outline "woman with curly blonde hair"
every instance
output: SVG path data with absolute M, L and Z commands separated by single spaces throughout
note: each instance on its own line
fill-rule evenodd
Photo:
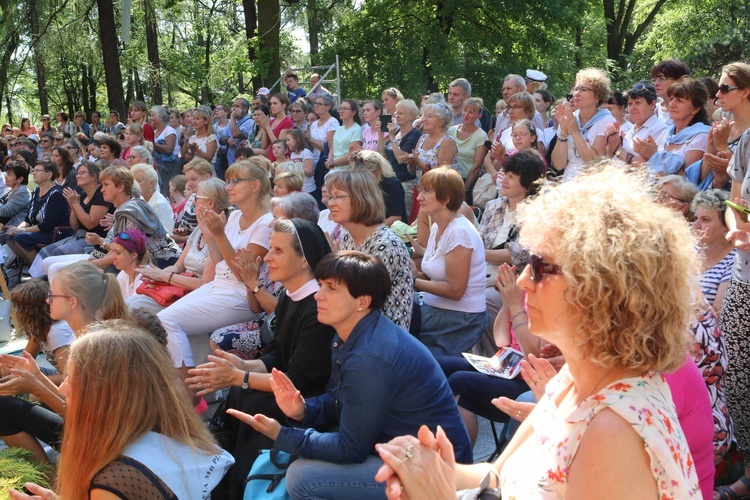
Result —
M 209 498 L 211 492 L 233 461 L 230 455 L 218 447 L 198 415 L 193 411 L 186 393 L 175 376 L 167 351 L 154 337 L 135 325 L 122 329 L 120 325 L 88 333 L 73 344 L 69 364 L 72 370 L 60 389 L 66 397 L 66 424 L 58 467 L 56 493 L 26 484 L 29 491 L 44 498 Z M 16 492 L 12 491 L 13 498 L 23 498 Z
M 700 494 L 696 469 L 677 415 L 669 387 L 660 372 L 671 372 L 685 363 L 689 342 L 688 325 L 692 317 L 698 267 L 689 228 L 674 211 L 652 202 L 644 174 L 629 173 L 609 163 L 557 187 L 543 190 L 534 200 L 519 206 L 520 243 L 531 250 L 529 262 L 517 282 L 526 292 L 527 317 L 515 319 L 516 323 L 528 321 L 530 332 L 558 346 L 568 364 L 547 384 L 539 401 L 495 465 L 453 465 L 448 441 L 440 430 L 436 439 L 423 427 L 419 439 L 405 435 L 377 448 L 387 465 L 375 479 L 389 481 L 389 493 L 402 486 L 410 498 L 418 498 L 423 478 L 440 475 L 441 486 L 430 485 L 430 494 L 474 487 L 489 470 L 499 474 L 503 498 L 698 498 Z M 417 463 L 401 462 L 405 456 Z M 421 471 L 418 478 L 410 472 Z

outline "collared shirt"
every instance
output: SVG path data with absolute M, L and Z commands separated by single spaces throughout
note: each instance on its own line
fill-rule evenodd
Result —
M 472 450 L 454 398 L 446 379 L 435 359 L 421 343 L 378 311 L 373 311 L 359 321 L 345 342 L 337 334 L 333 340 L 331 377 L 324 395 L 305 399 L 305 429 L 282 427 L 275 445 L 279 449 L 305 457 L 336 463 L 360 463 L 374 452 L 374 445 L 404 434 L 416 435 L 420 425 L 424 424 L 433 429 L 441 425 L 453 444 L 457 463 L 472 463 Z M 338 426 L 337 432 L 318 432 L 314 428 L 327 428 Z

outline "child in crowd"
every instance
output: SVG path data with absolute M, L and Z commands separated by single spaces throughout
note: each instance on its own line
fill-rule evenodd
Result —
M 253 152 L 252 148 L 246 147 L 241 147 L 236 149 L 235 160 L 236 162 L 239 161 L 245 160 L 253 156 Z
M 277 160 L 273 162 L 273 169 L 279 164 L 287 161 L 288 154 L 288 150 L 287 146 L 286 141 L 282 139 L 278 139 L 272 144 L 272 148 L 273 154 Z
M 286 144 L 290 152 L 290 160 L 303 166 L 304 179 L 302 191 L 307 193 L 311 193 L 316 190 L 315 180 L 313 176 L 315 167 L 312 151 L 312 147 L 302 129 L 292 129 L 287 132 Z

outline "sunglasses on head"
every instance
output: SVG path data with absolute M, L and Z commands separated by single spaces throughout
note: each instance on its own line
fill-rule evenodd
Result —
M 733 86 L 726 84 L 721 84 L 718 89 L 721 94 L 726 94 L 734 90 L 739 90 L 742 88 L 734 86 Z
M 124 232 L 120 232 L 117 236 L 117 238 L 124 240 L 132 240 L 132 239 L 128 233 Z
M 545 274 L 554 275 L 562 275 L 562 269 L 557 265 L 544 262 L 543 258 L 537 254 L 530 254 L 528 262 L 528 265 L 530 269 L 532 281 L 539 283 L 541 281 Z

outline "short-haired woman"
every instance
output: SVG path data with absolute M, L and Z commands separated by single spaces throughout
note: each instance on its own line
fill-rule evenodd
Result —
M 380 154 L 374 151 L 366 150 L 361 150 L 353 155 L 349 165 L 354 168 L 364 168 L 374 175 L 382 192 L 386 210 L 386 214 L 385 225 L 390 227 L 394 222 L 399 220 L 406 223 L 408 216 L 404 202 L 404 197 L 403 186 L 398 181 L 394 172 L 389 162 Z
M 300 456 L 289 468 L 286 476 L 288 490 L 294 498 L 382 498 L 383 493 L 373 476 L 382 463 L 372 452 L 374 444 L 390 436 L 416 433 L 420 422 L 432 428 L 440 427 L 457 442 L 452 460 L 462 463 L 472 463 L 471 449 L 453 397 L 440 368 L 426 349 L 414 338 L 383 315 L 380 311 L 389 292 L 390 278 L 383 264 L 378 258 L 358 252 L 338 252 L 324 257 L 316 269 L 315 276 L 321 287 L 315 294 L 319 321 L 336 329 L 333 345 L 331 377 L 325 393 L 316 397 L 303 397 L 290 379 L 278 370 L 272 371 L 270 385 L 279 407 L 287 419 L 296 423 L 295 427 L 282 427 L 278 420 L 257 413 L 252 415 L 234 410 L 226 411 L 275 441 L 275 448 Z
M 453 120 L 453 116 L 451 108 L 445 104 L 427 104 L 422 107 L 421 125 L 423 133 L 412 153 L 405 153 L 398 157 L 400 161 L 407 164 L 410 172 L 418 178 L 424 173 L 441 165 L 450 165 L 457 166 L 457 148 L 454 140 L 447 132 Z
M 70 210 L 69 224 L 77 232 L 69 237 L 51 244 L 41 249 L 35 258 L 29 270 L 29 274 L 33 277 L 40 277 L 47 274 L 47 270 L 53 261 L 43 262 L 49 257 L 83 253 L 88 244 L 85 238 L 87 233 L 94 233 L 101 237 L 105 237 L 107 232 L 100 224 L 105 215 L 114 213 L 114 206 L 104 200 L 98 178 L 100 171 L 99 167 L 94 163 L 86 161 L 81 164 L 75 172 L 78 185 L 78 189 L 68 188 L 63 189 L 63 195 L 69 206 Z
M 393 169 L 404 190 L 404 196 L 407 215 L 411 214 L 413 202 L 413 192 L 416 185 L 416 176 L 409 171 L 406 161 L 401 159 L 404 154 L 410 154 L 414 149 L 421 135 L 419 130 L 414 127 L 413 123 L 419 114 L 419 110 L 412 99 L 399 101 L 395 106 L 392 122 L 388 124 L 388 140 L 381 144 L 382 148 L 380 152 L 390 162 Z
M 7 243 L 12 252 L 25 264 L 30 265 L 33 261 L 38 251 L 37 245 L 47 245 L 52 243 L 54 230 L 56 227 L 67 225 L 69 217 L 69 208 L 63 196 L 61 187 L 55 184 L 58 173 L 57 165 L 50 161 L 38 161 L 32 170 L 34 180 L 37 186 L 33 193 L 28 214 L 25 220 L 16 227 L 6 227 L 5 233 L 9 236 Z M 20 282 L 20 265 L 17 274 Z
M 477 124 L 482 115 L 483 109 L 483 101 L 479 98 L 469 98 L 464 101 L 462 116 L 462 123 L 449 128 L 448 133 L 455 141 L 457 149 L 458 170 L 466 185 L 467 192 L 471 190 L 479 174 L 484 159 L 488 151 L 484 144 L 488 139 L 487 133 L 483 130 Z
M 177 139 L 177 133 L 169 124 L 169 114 L 166 108 L 162 106 L 155 106 L 151 107 L 150 122 L 154 129 L 153 149 L 153 153 L 155 164 L 159 171 L 162 183 L 161 188 L 161 194 L 168 197 L 168 183 L 171 178 L 179 174 L 182 164 L 179 160 L 178 155 L 180 151 L 180 147 Z
M 531 250 L 530 261 L 517 282 L 525 290 L 530 332 L 556 344 L 568 364 L 548 383 L 541 399 L 495 464 L 454 465 L 450 459 L 450 442 L 441 431 L 436 439 L 423 427 L 419 438 L 405 436 L 376 447 L 389 467 L 382 469 L 376 479 L 389 481 L 389 495 L 402 487 L 411 499 L 428 494 L 445 499 L 461 489 L 476 487 L 488 471 L 499 475 L 503 498 L 695 498 L 700 495 L 698 475 L 675 410 L 672 394 L 661 372 L 669 373 L 684 364 L 690 339 L 685 326 L 693 315 L 693 283 L 697 278 L 697 262 L 689 229 L 673 211 L 652 203 L 646 176 L 629 173 L 613 164 L 593 173 L 581 173 L 572 181 L 541 192 L 534 200 L 519 207 L 520 241 Z M 415 461 L 401 462 L 406 448 Z M 418 482 L 441 481 L 426 489 Z
M 638 164 L 646 161 L 636 150 L 636 141 L 647 141 L 651 136 L 656 144 L 661 144 L 669 134 L 669 126 L 660 119 L 656 111 L 657 103 L 656 91 L 651 83 L 646 81 L 640 81 L 632 86 L 627 93 L 629 117 L 633 125 L 624 133 L 616 134 L 607 140 L 607 155 L 616 156 L 622 161 L 629 164 L 634 163 Z
M 439 167 L 428 172 L 420 179 L 418 200 L 421 206 L 421 212 L 433 219 L 426 248 L 422 248 L 416 241 L 412 241 L 414 248 L 412 258 L 421 257 L 420 269 L 414 284 L 415 290 L 424 292 L 424 300 L 421 308 L 422 322 L 419 338 L 436 357 L 457 356 L 473 347 L 480 338 L 488 323 L 485 299 L 485 254 L 483 242 L 475 227 L 458 212 L 465 195 L 464 184 L 457 171 L 448 167 Z
M 326 186 L 329 193 L 328 204 L 331 219 L 347 230 L 341 240 L 341 250 L 356 250 L 379 258 L 385 264 L 392 282 L 391 291 L 385 302 L 384 315 L 406 330 L 410 328 L 412 313 L 412 274 L 408 251 L 402 240 L 385 224 L 385 209 L 382 193 L 373 175 L 364 169 L 333 170 L 326 178 Z
M 616 120 L 608 110 L 602 107 L 610 93 L 610 79 L 604 71 L 596 68 L 586 68 L 578 72 L 572 92 L 575 111 L 567 102 L 556 107 L 555 118 L 559 125 L 557 140 L 551 156 L 552 161 L 551 166 L 559 172 L 564 170 L 563 181 L 568 181 L 577 175 L 583 164 L 606 153 L 606 143 L 605 128 Z
M 130 170 L 140 189 L 142 198 L 149 204 L 157 215 L 161 223 L 169 234 L 173 231 L 175 222 L 169 202 L 158 190 L 158 175 L 156 170 L 152 166 L 141 163 L 132 166 Z
M 28 213 L 31 197 L 28 187 L 28 180 L 30 173 L 29 165 L 25 161 L 17 160 L 12 160 L 5 165 L 5 178 L 6 186 L 11 189 L 0 198 L 0 223 L 12 226 L 17 226 L 24 220 Z

